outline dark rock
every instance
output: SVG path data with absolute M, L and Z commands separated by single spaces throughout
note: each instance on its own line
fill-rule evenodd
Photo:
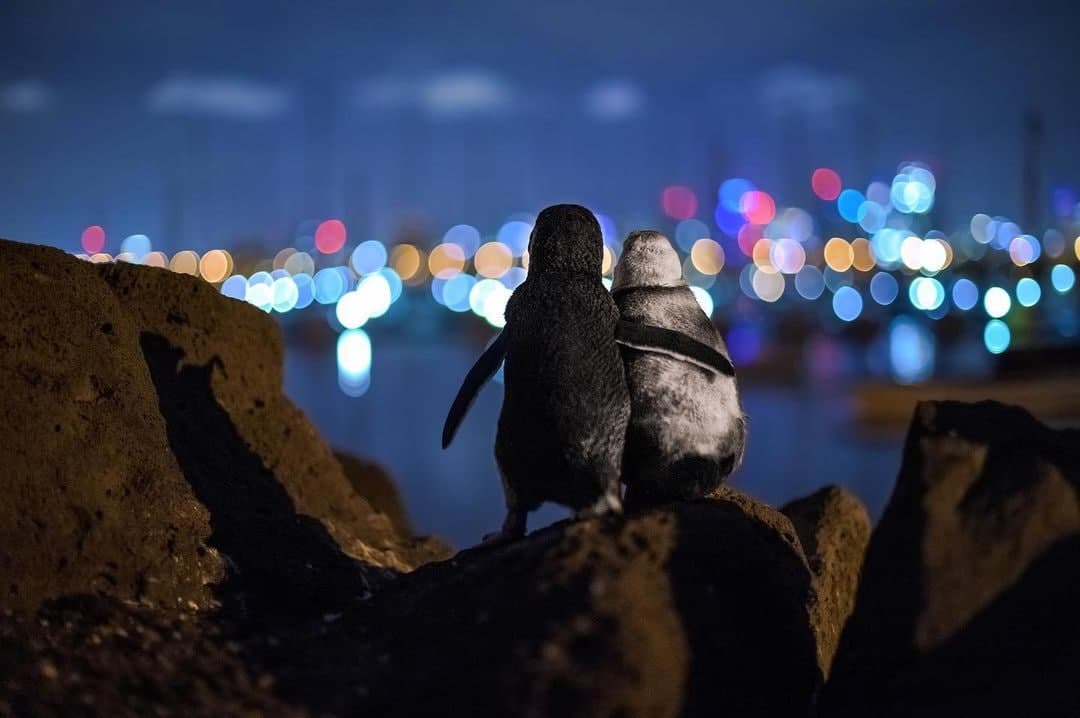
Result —
M 95 596 L 73 596 L 47 603 L 35 616 L 0 616 L 0 716 L 96 715 L 117 716 L 181 715 L 194 716 L 308 715 L 307 711 L 274 696 L 275 681 L 272 675 L 253 671 L 245 662 L 238 645 L 228 640 L 206 616 L 191 611 L 153 608 Z
M 844 629 L 822 705 L 823 716 L 952 716 L 1079 715 L 1080 699 L 1075 683 L 1080 671 L 1080 469 L 1080 431 L 1053 431 L 1021 409 L 989 402 L 974 404 L 932 402 L 919 405 L 906 441 L 903 464 L 892 497 L 870 541 L 853 614 Z
M 789 521 L 781 514 L 746 498 L 728 497 L 671 506 L 631 517 L 560 523 L 512 544 L 467 550 L 449 562 L 428 565 L 405 577 L 376 598 L 374 625 L 381 627 L 369 646 L 372 694 L 363 711 L 376 714 L 423 715 L 449 705 L 468 705 L 471 713 L 485 715 L 570 716 L 672 716 L 676 715 L 805 716 L 821 680 L 809 611 L 810 575 Z
M 334 455 L 340 464 L 347 480 L 355 492 L 366 500 L 374 510 L 386 516 L 400 536 L 408 537 L 413 535 L 412 527 L 402 498 L 394 481 L 382 467 L 375 463 L 342 451 L 335 450 Z
M 243 612 L 274 610 L 314 613 L 346 604 L 384 579 L 449 553 L 441 543 L 400 537 L 387 518 L 353 490 L 329 448 L 299 410 L 281 393 L 283 344 L 276 322 L 252 306 L 223 297 L 213 286 L 192 277 L 132 264 L 92 265 L 52 248 L 0 242 L 0 380 L 4 398 L 0 415 L 0 464 L 5 470 L 0 498 L 0 607 L 34 609 L 45 599 L 75 592 L 92 592 L 168 605 L 210 606 L 221 597 Z
M 814 629 L 817 639 L 819 665 L 824 675 L 828 675 L 842 628 L 852 611 L 861 568 L 871 530 L 871 524 L 867 510 L 860 500 L 840 487 L 828 486 L 807 497 L 789 503 L 780 509 L 791 521 L 799 537 L 813 577 L 814 596 L 811 608 Z

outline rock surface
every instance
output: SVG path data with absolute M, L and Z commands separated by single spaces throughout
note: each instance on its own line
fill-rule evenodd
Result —
M 787 518 L 757 502 L 717 498 L 659 509 L 627 518 L 560 523 L 509 545 L 470 550 L 447 562 L 426 566 L 403 579 L 376 600 L 389 641 L 372 647 L 384 660 L 372 683 L 371 711 L 424 715 L 442 705 L 470 705 L 470 710 L 486 715 L 577 716 L 668 716 L 681 715 L 804 716 L 820 680 L 809 608 L 810 574 Z
M 1080 699 L 1075 683 L 1080 667 L 1080 443 L 1080 431 L 1051 431 L 1021 409 L 989 402 L 970 404 L 932 402 L 919 405 L 908 436 L 901 470 L 892 497 L 869 543 L 853 614 L 843 632 L 823 702 L 822 716 L 1079 715 Z
M 334 455 L 340 464 L 345 476 L 355 493 L 365 499 L 374 510 L 385 515 L 400 536 L 409 537 L 414 534 L 405 505 L 394 481 L 382 467 L 375 463 L 342 451 L 335 451 Z
M 308 605 L 314 612 L 328 590 L 363 596 L 375 582 L 449 553 L 441 543 L 400 537 L 388 518 L 355 492 L 329 448 L 281 391 L 283 348 L 277 324 L 252 306 L 226 298 L 202 280 L 158 269 L 126 264 L 92 265 L 52 248 L 0 242 L 0 383 L 5 399 L 0 410 L 0 464 L 8 472 L 0 499 L 0 607 L 32 609 L 48 598 L 86 591 L 174 606 L 210 607 L 226 593 L 250 610 L 244 594 L 263 595 L 272 584 L 282 604 Z
M 781 510 L 792 522 L 806 556 L 813 578 L 814 595 L 811 608 L 818 649 L 818 661 L 823 674 L 827 676 L 835 653 L 841 630 L 852 611 L 861 568 L 871 530 L 871 522 L 866 508 L 858 498 L 840 487 L 828 486 L 809 496 L 786 504 Z

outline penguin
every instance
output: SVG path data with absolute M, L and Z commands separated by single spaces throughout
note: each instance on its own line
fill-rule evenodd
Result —
M 631 416 L 626 437 L 622 479 L 627 488 L 625 500 L 628 506 L 646 506 L 675 500 L 701 498 L 719 486 L 741 463 L 747 438 L 747 421 L 741 405 L 730 357 L 723 339 L 697 301 L 684 278 L 679 258 L 666 236 L 654 231 L 636 231 L 629 234 L 614 272 L 612 294 L 620 312 L 620 341 L 631 402 Z M 649 331 L 655 328 L 665 329 L 684 337 L 681 348 L 664 348 L 663 342 L 650 341 Z
M 510 297 L 505 310 L 506 327 L 470 371 L 451 408 L 443 434 L 444 449 L 480 386 L 504 363 L 504 399 L 498 422 L 494 451 L 505 494 L 507 512 L 501 530 L 484 538 L 487 543 L 524 536 L 528 513 L 548 500 L 568 507 L 583 516 L 622 511 L 620 481 L 625 437 L 630 414 L 630 401 L 621 353 L 615 339 L 619 311 L 602 281 L 603 242 L 599 225 L 591 211 L 579 205 L 555 205 L 541 211 L 529 239 L 529 275 Z

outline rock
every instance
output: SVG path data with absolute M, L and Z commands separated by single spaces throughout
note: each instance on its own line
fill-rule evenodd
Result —
M 55 249 L 0 241 L 0 386 L 0 464 L 3 468 L 0 506 L 0 608 L 34 609 L 43 599 L 74 591 L 98 591 L 124 597 L 142 597 L 161 603 L 191 602 L 206 606 L 212 597 L 207 585 L 223 579 L 223 561 L 209 545 L 210 513 L 195 497 L 170 448 L 155 389 L 139 348 L 139 329 L 91 266 Z
M 374 510 L 386 516 L 400 536 L 409 537 L 414 534 L 403 501 L 395 483 L 388 473 L 379 465 L 342 451 L 335 451 L 334 455 L 340 464 L 347 480 L 355 492 L 366 500 Z
M 74 592 L 92 592 L 168 605 L 211 606 L 219 598 L 242 612 L 291 611 L 312 614 L 341 607 L 387 578 L 449 553 L 441 543 L 400 537 L 387 518 L 353 490 L 332 453 L 303 414 L 281 393 L 283 344 L 277 323 L 254 307 L 225 297 L 201 280 L 159 269 L 127 264 L 91 265 L 56 249 L 0 241 L 0 379 L 5 398 L 0 414 L 0 464 L 7 470 L 0 493 L 0 608 L 33 609 L 46 599 Z
M 446 705 L 468 705 L 475 714 L 543 716 L 674 716 L 678 715 L 805 716 L 821 680 L 809 610 L 810 574 L 789 521 L 783 515 L 749 499 L 735 500 L 728 496 L 658 509 L 624 519 L 609 517 L 557 524 L 511 544 L 465 551 L 450 561 L 428 565 L 406 576 L 376 598 L 372 623 L 381 629 L 369 645 L 372 694 L 362 713 L 403 715 L 429 714 Z
M 206 616 L 178 609 L 155 609 L 95 596 L 71 596 L 45 605 L 37 616 L 0 616 L 0 715 L 87 715 L 120 716 L 177 715 L 210 717 L 251 715 L 304 716 L 309 712 L 274 696 L 273 676 L 257 673 L 247 666 L 238 645 L 226 639 Z
M 951 716 L 1080 715 L 1080 696 L 1074 685 L 1080 670 L 1080 471 L 1080 431 L 1051 430 L 1020 409 L 995 403 L 927 402 L 918 407 L 907 438 L 902 468 L 890 501 L 869 543 L 854 610 L 843 632 L 822 704 L 822 716 Z
M 798 535 L 812 573 L 814 596 L 811 609 L 818 650 L 819 665 L 824 675 L 828 675 L 842 628 L 852 611 L 861 568 L 871 529 L 871 522 L 866 508 L 858 498 L 838 486 L 828 486 L 807 497 L 787 503 L 781 510 L 791 521 Z
M 96 269 L 141 327 L 144 354 L 178 364 L 180 374 L 186 368 L 204 368 L 208 385 L 199 389 L 223 410 L 242 443 L 285 490 L 299 513 L 319 518 L 347 554 L 372 564 L 406 572 L 419 563 L 448 555 L 442 543 L 426 546 L 424 541 L 401 543 L 387 516 L 377 511 L 351 487 L 339 462 L 302 412 L 282 393 L 284 348 L 280 328 L 272 318 L 249 304 L 224 297 L 214 286 L 186 275 L 124 263 L 96 265 Z M 161 376 L 164 382 L 175 385 L 171 377 Z

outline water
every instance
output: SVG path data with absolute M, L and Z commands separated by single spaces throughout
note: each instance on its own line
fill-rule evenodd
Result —
M 415 341 L 378 337 L 374 354 L 371 387 L 363 397 L 349 398 L 339 390 L 333 349 L 315 354 L 290 346 L 286 361 L 286 393 L 305 411 L 333 447 L 378 461 L 395 476 L 416 529 L 438 535 L 460 548 L 475 544 L 482 535 L 497 528 L 503 517 L 503 498 L 492 450 L 503 387 L 492 383 L 481 392 L 449 450 L 440 449 L 440 435 L 446 412 L 462 379 L 478 355 L 475 342 Z M 750 419 L 750 438 L 744 464 L 731 483 L 772 504 L 779 504 L 830 483 L 842 485 L 861 497 L 876 518 L 889 495 L 899 466 L 902 435 L 873 439 L 860 438 L 851 423 L 845 390 L 828 388 L 795 389 L 744 385 L 744 404 Z M 530 516 L 530 528 L 539 527 L 567 515 L 559 507 L 547 506 Z

